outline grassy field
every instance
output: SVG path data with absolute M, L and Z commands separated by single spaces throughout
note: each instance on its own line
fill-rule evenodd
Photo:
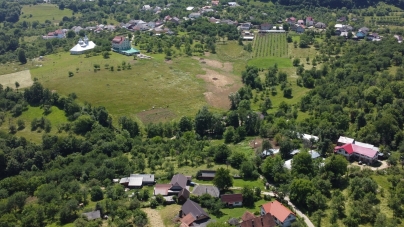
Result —
M 38 118 L 43 117 L 48 118 L 51 123 L 52 128 L 51 133 L 57 133 L 57 126 L 68 121 L 63 111 L 54 106 L 51 108 L 52 112 L 50 114 L 46 115 L 43 114 L 43 110 L 39 107 L 29 107 L 27 111 L 24 111 L 21 115 L 16 118 L 9 117 L 11 124 L 17 125 L 17 121 L 20 119 L 25 122 L 25 127 L 23 130 L 17 131 L 16 136 L 24 137 L 28 140 L 36 143 L 40 143 L 42 141 L 42 137 L 45 131 L 31 131 L 31 123 L 34 118 Z M 7 121 L 0 126 L 0 130 L 4 131 L 8 131 L 9 123 L 8 119 Z M 63 135 L 63 133 L 58 135 Z
M 286 37 L 286 33 L 271 33 L 269 34 L 258 34 L 254 40 L 253 49 L 254 53 L 254 57 L 258 58 L 267 57 L 284 57 L 288 55 L 288 51 Z
M 57 23 L 61 21 L 64 16 L 70 17 L 73 16 L 73 11 L 69 9 L 59 10 L 58 5 L 52 4 L 40 4 L 36 5 L 23 5 L 22 10 L 22 14 L 20 20 L 25 21 L 23 20 L 30 22 L 38 20 L 41 23 L 45 22 L 45 20 L 49 20 L 55 23 Z M 78 17 L 77 13 L 75 16 Z
M 267 68 L 274 66 L 276 63 L 279 68 L 283 68 L 292 67 L 292 63 L 291 59 L 287 58 L 275 57 L 264 57 L 260 58 L 254 58 L 248 61 L 248 65 L 255 66 L 262 69 L 269 69 Z
M 152 120 L 165 121 L 180 117 L 184 115 L 193 116 L 202 106 L 207 105 L 203 94 L 206 84 L 200 79 L 196 78 L 196 74 L 205 74 L 197 61 L 189 58 L 174 59 L 170 64 L 158 59 L 144 60 L 135 60 L 131 57 L 113 53 L 108 60 L 98 56 L 87 58 L 83 55 L 76 56 L 67 53 L 47 56 L 43 63 L 43 67 L 39 67 L 31 70 L 32 77 L 37 78 L 44 86 L 61 94 L 66 95 L 75 92 L 80 102 L 88 102 L 95 106 L 105 106 L 115 119 L 122 115 L 137 117 L 140 112 L 143 116 L 154 115 Z M 130 64 L 132 69 L 117 71 L 123 61 Z M 99 64 L 101 69 L 94 73 L 94 64 Z M 104 68 L 106 64 L 114 67 L 114 72 Z M 68 76 L 68 71 L 75 72 L 73 77 Z

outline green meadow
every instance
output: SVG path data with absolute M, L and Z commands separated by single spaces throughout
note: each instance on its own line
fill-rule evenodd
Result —
M 82 103 L 88 102 L 95 106 L 105 106 L 116 120 L 119 116 L 125 115 L 133 117 L 152 115 L 153 120 L 165 121 L 185 115 L 193 117 L 201 107 L 207 104 L 204 97 L 205 85 L 203 80 L 196 78 L 196 75 L 205 73 L 196 60 L 189 58 L 178 58 L 168 63 L 160 59 L 140 60 L 135 60 L 131 57 L 113 53 L 108 60 L 99 55 L 87 58 L 83 55 L 70 55 L 68 52 L 54 55 L 46 56 L 42 66 L 31 70 L 32 78 L 37 78 L 44 86 L 61 94 L 66 95 L 74 92 L 78 97 L 78 101 Z M 131 69 L 118 71 L 123 62 L 131 65 Z M 100 70 L 94 70 L 94 65 L 100 65 Z M 68 76 L 69 71 L 74 73 L 73 77 Z M 113 72 L 109 69 L 114 66 Z
M 55 23 L 57 23 L 61 21 L 64 16 L 70 17 L 73 16 L 73 11 L 69 9 L 65 8 L 64 10 L 59 10 L 58 5 L 52 4 L 40 4 L 36 5 L 23 5 L 22 10 L 21 21 L 25 20 L 26 22 L 38 21 L 41 23 L 45 23 L 45 20 L 49 20 Z M 78 17 L 78 14 L 75 14 L 76 17 Z
M 255 58 L 248 61 L 248 65 L 253 66 L 255 66 L 262 69 L 266 69 L 275 65 L 276 63 L 279 68 L 283 68 L 292 67 L 292 63 L 291 59 L 287 58 L 275 57 L 264 57 L 262 58 Z

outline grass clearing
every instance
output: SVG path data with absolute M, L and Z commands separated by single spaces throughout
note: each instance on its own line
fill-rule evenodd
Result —
M 43 115 L 43 110 L 39 107 L 35 107 L 29 106 L 27 111 L 24 111 L 21 115 L 16 118 L 9 118 L 12 119 L 9 123 L 16 125 L 19 118 L 25 122 L 25 128 L 17 132 L 15 135 L 18 136 L 24 137 L 31 142 L 40 143 L 42 142 L 42 137 L 45 132 L 43 131 L 31 131 L 31 123 L 34 118 L 38 118 L 43 117 L 48 118 L 51 123 L 52 128 L 51 133 L 54 134 L 58 133 L 57 130 L 57 125 L 68 122 L 63 110 L 61 110 L 54 106 L 51 107 L 51 113 L 47 115 Z M 0 126 L 0 130 L 8 131 L 9 124 L 5 122 Z M 64 135 L 64 132 L 57 135 Z
M 163 221 L 165 227 L 172 227 L 176 226 L 177 223 L 174 220 L 175 216 L 179 214 L 178 213 L 181 208 L 181 206 L 176 204 L 171 204 L 173 205 L 170 205 L 162 207 L 158 207 L 159 212 Z
M 70 17 L 74 15 L 74 16 L 78 17 L 78 14 L 73 14 L 73 11 L 69 9 L 65 8 L 64 10 L 60 10 L 56 4 L 39 4 L 35 5 L 23 5 L 22 8 L 22 14 L 20 20 L 29 22 L 38 21 L 43 24 L 46 20 L 49 20 L 53 22 L 53 23 L 57 23 L 61 21 L 64 16 Z
M 266 69 L 277 64 L 277 65 L 279 68 L 283 68 L 292 67 L 292 63 L 291 59 L 287 58 L 273 57 L 263 57 L 261 58 L 255 58 L 248 61 L 248 65 L 253 66 L 255 66 L 262 69 Z
M 241 207 L 231 208 L 225 208 L 221 209 L 221 210 L 223 214 L 219 216 L 210 215 L 213 216 L 216 220 L 217 218 L 217 222 L 221 222 L 222 223 L 226 222 L 231 218 L 236 218 L 240 219 L 243 214 L 247 211 L 249 211 L 254 214 L 254 212 L 259 212 L 260 210 L 260 206 L 271 201 L 267 201 L 262 199 L 254 203 L 255 206 L 252 208 Z
M 17 81 L 19 84 L 19 89 L 26 88 L 24 87 L 29 87 L 33 84 L 33 80 L 31 79 L 31 75 L 29 70 L 23 70 L 25 71 L 21 71 L 13 73 L 2 75 L 0 75 L 0 84 L 4 87 L 16 88 L 17 87 L 15 85 Z
M 107 60 L 98 55 L 86 59 L 84 55 L 71 55 L 67 53 L 47 56 L 43 62 L 43 67 L 36 68 L 31 70 L 32 77 L 37 78 L 44 86 L 66 96 L 72 92 L 76 93 L 80 102 L 88 102 L 95 106 L 105 106 L 115 119 L 123 115 L 134 117 L 139 113 L 158 108 L 168 109 L 168 114 L 161 114 L 157 117 L 146 115 L 156 115 L 156 112 L 144 113 L 142 117 L 160 121 L 170 120 L 184 115 L 193 116 L 206 102 L 203 94 L 205 90 L 205 83 L 200 79 L 196 78 L 196 75 L 205 73 L 196 60 L 189 58 L 182 58 L 174 59 L 170 64 L 156 59 L 146 60 L 134 60 L 130 57 L 114 53 Z M 132 69 L 118 71 L 118 66 L 122 66 L 122 62 L 130 63 Z M 100 65 L 101 70 L 94 72 L 94 64 Z M 114 67 L 114 71 L 106 70 L 106 65 Z M 73 77 L 68 76 L 68 71 L 75 72 Z

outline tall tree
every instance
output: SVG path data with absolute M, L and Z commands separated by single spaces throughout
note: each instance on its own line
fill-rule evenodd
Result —
M 25 51 L 22 49 L 20 49 L 18 53 L 18 58 L 21 64 L 25 64 L 27 63 L 26 54 L 25 56 Z
M 221 190 L 226 190 L 231 187 L 233 186 L 233 179 L 231 175 L 230 176 L 230 171 L 221 167 L 222 168 L 217 169 L 215 176 L 213 180 L 213 184 L 219 188 Z

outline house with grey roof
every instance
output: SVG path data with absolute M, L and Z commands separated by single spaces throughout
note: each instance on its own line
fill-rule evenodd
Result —
M 190 13 L 188 17 L 188 18 L 193 19 L 195 19 L 201 17 L 201 13 Z
M 83 217 L 84 215 L 88 220 L 92 220 L 101 218 L 101 214 L 100 210 L 97 210 L 95 211 L 83 213 Z
M 174 191 L 179 191 L 186 187 L 188 181 L 187 177 L 182 174 L 177 174 L 173 176 L 170 183 L 172 185 L 171 190 Z
M 123 186 L 131 188 L 139 188 L 145 185 L 151 185 L 155 184 L 155 178 L 153 174 L 132 174 L 128 177 L 122 178 L 119 180 L 119 184 L 123 185 Z
M 181 226 L 206 226 L 207 221 L 208 222 L 210 218 L 208 214 L 204 211 L 202 207 L 198 204 L 189 199 L 182 205 L 182 206 L 178 216 L 179 216 L 180 220 L 183 225 Z
M 215 186 L 211 185 L 196 185 L 191 193 L 198 196 L 200 196 L 204 194 L 208 194 L 212 196 L 212 197 L 219 198 L 220 194 L 220 193 L 219 189 Z

